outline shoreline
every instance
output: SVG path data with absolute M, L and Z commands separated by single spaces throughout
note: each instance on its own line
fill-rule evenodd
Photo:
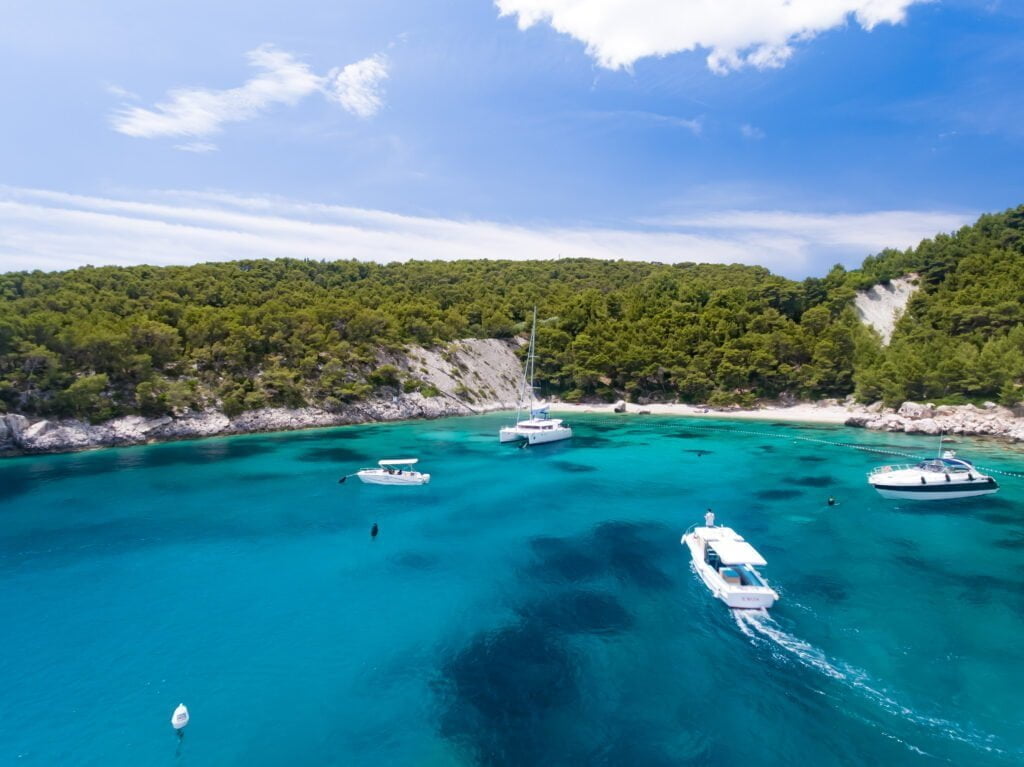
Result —
M 864 411 L 859 407 L 852 409 L 842 405 L 803 403 L 790 406 L 768 406 L 756 409 L 716 410 L 705 406 L 698 406 L 676 403 L 643 405 L 625 404 L 625 411 L 616 411 L 616 404 L 599 405 L 577 404 L 554 402 L 549 407 L 551 412 L 556 413 L 643 415 L 662 415 L 701 418 L 721 418 L 725 419 L 844 425 L 849 418 Z
M 395 401 L 370 401 L 347 407 L 343 412 L 329 413 L 318 408 L 283 409 L 273 408 L 245 412 L 231 419 L 218 411 L 195 412 L 176 417 L 126 416 L 96 425 L 73 420 L 30 420 L 18 414 L 0 415 L 0 459 L 36 455 L 66 453 L 244 434 L 277 433 L 360 424 L 433 419 L 504 412 L 513 414 L 517 408 L 506 400 L 468 404 L 451 395 L 427 398 L 416 393 Z M 897 433 L 980 437 L 1024 443 L 1024 417 L 1016 417 L 1012 411 L 989 403 L 982 409 L 972 405 L 935 407 L 906 401 L 898 410 L 872 405 L 840 404 L 833 400 L 785 405 L 768 405 L 751 409 L 721 409 L 677 403 L 631 404 L 581 404 L 554 402 L 547 404 L 553 415 L 566 416 L 592 414 L 640 417 L 647 415 L 744 421 L 798 423 L 841 426 Z

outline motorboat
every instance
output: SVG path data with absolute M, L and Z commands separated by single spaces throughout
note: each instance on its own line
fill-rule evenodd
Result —
M 756 568 L 767 564 L 761 554 L 730 527 L 718 526 L 710 525 L 692 527 L 682 536 L 681 543 L 689 548 L 695 570 L 715 597 L 720 599 L 731 608 L 748 609 L 766 609 L 772 607 L 780 596 L 765 581 Z
M 548 406 L 534 404 L 535 352 L 536 344 L 537 310 L 534 306 L 533 321 L 527 355 L 525 374 L 523 380 L 523 388 L 516 414 L 516 424 L 501 428 L 499 432 L 500 443 L 521 442 L 530 445 L 540 444 L 564 440 L 572 437 L 572 429 L 560 419 L 550 418 Z M 529 400 L 529 417 L 525 419 L 521 417 L 527 400 Z M 530 394 L 527 398 L 527 388 Z
M 378 461 L 378 467 L 360 469 L 356 474 L 362 483 L 382 485 L 424 485 L 430 482 L 430 474 L 420 472 L 412 468 L 419 462 L 415 457 L 405 459 L 386 459 Z
M 978 471 L 971 462 L 957 457 L 954 451 L 946 450 L 938 457 L 925 460 L 913 465 L 890 465 L 877 467 L 868 474 L 868 481 L 885 499 L 932 500 L 966 498 L 996 493 L 1000 487 L 993 478 Z

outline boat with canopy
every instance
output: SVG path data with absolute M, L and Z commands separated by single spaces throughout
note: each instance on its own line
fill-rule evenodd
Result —
M 695 570 L 712 594 L 732 608 L 749 609 L 766 609 L 772 607 L 779 597 L 763 578 L 756 568 L 768 564 L 763 556 L 731 528 L 713 525 L 713 514 L 709 525 L 692 527 L 682 536 L 681 543 L 689 548 Z
M 429 483 L 431 474 L 421 473 L 413 468 L 418 462 L 418 458 L 405 458 L 403 459 L 385 459 L 378 461 L 378 467 L 360 469 L 356 474 L 362 483 L 384 485 L 424 485 Z

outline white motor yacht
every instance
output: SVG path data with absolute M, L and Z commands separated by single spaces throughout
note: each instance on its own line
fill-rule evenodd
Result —
M 954 451 L 946 450 L 939 457 L 925 460 L 913 465 L 889 465 L 876 468 L 868 474 L 868 481 L 883 497 L 892 499 L 931 500 L 965 498 L 996 493 L 1000 487 L 993 478 L 976 470 L 971 462 L 956 457 Z
M 767 565 L 766 561 L 754 548 L 732 529 L 713 525 L 707 526 L 696 526 L 682 536 L 681 543 L 689 548 L 696 571 L 713 595 L 732 608 L 751 609 L 764 609 L 772 607 L 779 597 L 768 585 L 755 567 Z
M 363 483 L 383 485 L 424 485 L 430 482 L 430 474 L 417 471 L 410 467 L 418 463 L 418 459 L 413 458 L 409 459 L 386 459 L 378 461 L 378 468 L 365 468 L 358 471 L 356 475 Z
M 516 415 L 516 421 L 514 425 L 501 428 L 499 432 L 499 442 L 504 443 L 522 441 L 529 445 L 540 444 L 568 439 L 572 437 L 572 429 L 560 419 L 549 418 L 548 406 L 538 406 L 533 403 L 534 385 L 537 311 L 535 306 L 527 357 L 524 379 L 524 387 Z M 528 398 L 530 403 L 530 416 L 527 420 L 520 417 L 524 404 Z M 526 391 L 528 386 L 529 398 Z

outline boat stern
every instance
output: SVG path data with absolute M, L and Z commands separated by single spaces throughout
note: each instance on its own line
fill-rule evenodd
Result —
M 775 591 L 769 588 L 763 589 L 745 589 L 726 592 L 721 595 L 721 599 L 731 608 L 738 609 L 767 609 L 773 606 L 779 597 Z

